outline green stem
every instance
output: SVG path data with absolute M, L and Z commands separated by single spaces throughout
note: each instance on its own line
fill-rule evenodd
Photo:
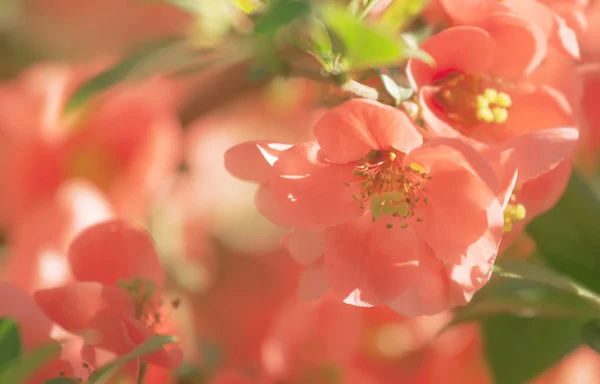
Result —
M 360 83 L 354 80 L 349 80 L 341 85 L 341 89 L 345 91 L 353 94 L 360 97 L 369 99 L 374 100 L 378 100 L 379 94 L 377 90 L 373 88 Z
M 140 369 L 137 381 L 137 384 L 143 384 L 147 371 L 147 365 L 146 363 L 142 363 L 140 366 Z

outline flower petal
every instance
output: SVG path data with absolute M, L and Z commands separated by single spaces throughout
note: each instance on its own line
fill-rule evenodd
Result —
M 347 303 L 363 306 L 384 304 L 401 294 L 409 282 L 410 277 L 419 267 L 419 262 L 422 252 L 428 252 L 428 248 L 422 242 L 411 228 L 403 229 L 398 223 L 392 228 L 386 228 L 387 224 L 394 221 L 384 217 L 372 222 L 370 215 L 366 215 L 361 218 L 325 231 L 325 261 L 324 266 L 334 294 L 345 298 Z
M 323 160 L 320 148 L 316 143 L 297 144 L 281 154 L 279 160 L 273 168 L 272 176 L 269 182 L 269 188 L 280 215 L 288 224 L 305 229 L 318 230 L 343 223 L 361 215 L 360 202 L 354 199 L 353 195 L 359 192 L 359 184 L 349 186 L 345 185 L 353 179 L 353 166 L 329 163 Z
M 258 211 L 259 212 L 268 219 L 275 224 L 282 226 L 291 226 L 290 222 L 284 213 L 282 212 L 274 198 L 271 189 L 266 185 L 262 185 L 256 192 L 254 199 L 254 203 Z
M 417 232 L 433 249 L 440 260 L 456 264 L 474 265 L 486 262 L 496 254 L 502 236 L 503 218 L 503 210 L 498 198 L 501 192 L 493 169 L 483 158 L 467 145 L 457 140 L 447 139 L 437 139 L 420 149 L 412 152 L 406 160 L 410 163 L 414 162 L 421 165 L 427 169 L 427 174 L 433 178 L 424 182 L 429 203 L 420 206 L 416 211 L 417 216 L 423 218 L 423 222 L 414 224 Z M 463 220 L 464 216 L 470 219 Z
M 414 59 L 409 60 L 407 70 L 409 79 L 413 88 L 418 89 L 426 85 L 430 85 L 445 75 L 452 72 L 459 72 L 471 74 L 486 73 L 495 57 L 495 43 L 489 33 L 478 27 L 465 26 L 463 27 L 452 27 L 432 36 L 422 44 L 421 48 L 432 56 L 436 63 L 433 68 L 421 61 Z
M 510 9 L 538 26 L 542 30 L 548 41 L 553 46 L 569 56 L 573 59 L 579 59 L 579 47 L 575 33 L 566 23 L 563 18 L 556 13 L 554 9 L 540 1 L 528 0 L 508 0 L 505 3 Z
M 518 137 L 512 140 L 501 143 L 486 150 L 483 154 L 492 162 L 498 160 L 491 160 L 500 158 L 503 163 L 505 163 L 500 166 L 513 167 L 518 170 L 517 186 L 537 176 L 554 168 L 563 160 L 568 157 L 576 145 L 579 137 L 578 130 L 574 128 L 552 128 L 529 133 Z
M 501 189 L 495 175 L 495 171 L 489 163 L 487 158 L 482 155 L 470 145 L 463 140 L 439 137 L 432 139 L 427 142 L 420 148 L 409 154 L 404 161 L 405 165 L 409 165 L 414 162 L 419 164 L 428 170 L 432 169 L 436 163 L 450 161 L 470 171 L 480 180 L 493 192 L 497 192 Z
M 122 280 L 130 280 L 137 278 L 153 281 L 159 287 L 163 284 L 164 274 L 154 245 L 148 233 L 144 230 L 120 220 L 111 220 L 92 226 L 80 233 L 72 242 L 68 252 L 68 257 L 70 262 L 73 275 L 79 281 L 95 281 L 107 285 L 115 286 Z
M 29 349 L 49 340 L 52 326 L 52 321 L 34 301 L 30 295 L 20 288 L 11 284 L 0 282 L 0 319 L 5 317 L 14 319 L 20 327 L 20 337 L 25 348 Z
M 250 181 L 255 181 L 260 183 L 265 182 L 268 178 L 269 171 L 278 158 L 279 154 L 283 151 L 290 148 L 293 145 L 264 141 L 255 141 L 251 142 L 245 142 L 237 145 L 227 150 L 224 156 L 225 167 L 229 173 L 238 178 Z
M 323 256 L 324 244 L 322 233 L 297 229 L 296 229 L 287 236 L 284 241 L 284 244 L 290 254 L 299 264 L 306 265 L 311 264 L 321 257 Z
M 118 288 L 103 286 L 102 284 L 94 282 L 76 282 L 61 287 L 39 290 L 34 293 L 34 298 L 38 304 L 51 319 L 59 324 L 68 331 L 75 331 L 84 329 L 87 325 L 98 313 L 106 310 L 133 315 L 134 307 L 131 299 L 126 292 Z
M 520 79 L 537 68 L 546 55 L 547 41 L 542 30 L 535 24 L 520 16 L 508 13 L 497 13 L 482 20 L 480 24 L 492 37 L 496 45 L 495 55 L 490 68 L 491 73 L 503 79 L 508 80 Z
M 534 89 L 522 92 L 515 92 L 511 93 L 511 97 L 513 104 L 509 110 L 508 119 L 503 129 L 498 135 L 499 139 L 507 140 L 529 132 L 545 129 L 561 127 L 574 127 L 576 123 L 573 113 L 566 98 L 561 94 L 550 88 L 544 87 Z
M 430 134 L 434 136 L 468 139 L 469 138 L 464 137 L 456 130 L 452 126 L 447 120 L 447 115 L 438 105 L 435 100 L 436 87 L 425 86 L 421 88 L 418 94 L 422 117 Z
M 493 268 L 494 258 L 489 262 L 474 266 L 466 266 L 449 264 L 446 266 L 450 279 L 450 283 L 451 299 L 454 305 L 465 305 L 469 303 L 475 292 L 484 286 L 489 280 L 491 276 Z
M 458 1 L 454 0 L 438 0 L 442 8 L 453 23 L 461 25 L 471 25 L 475 24 L 483 18 L 498 12 L 505 12 L 509 9 L 502 3 L 497 1 L 465 0 Z
M 427 315 L 429 316 L 441 313 L 451 307 L 449 296 L 448 278 L 444 275 L 443 264 L 431 256 L 421 258 L 418 269 L 409 277 L 410 281 L 403 293 L 388 303 L 388 306 L 398 313 L 404 316 L 413 317 Z
M 529 181 L 525 182 L 517 193 L 517 202 L 522 204 L 526 207 L 527 215 L 526 221 L 528 221 L 551 208 L 555 205 L 562 196 L 568 183 L 572 168 L 571 163 L 568 159 L 563 161 L 553 169 L 538 176 Z
M 325 295 L 328 291 L 330 287 L 329 281 L 327 279 L 326 273 L 323 266 L 319 265 L 320 266 L 312 266 L 305 269 L 302 273 L 299 280 L 297 294 L 299 299 L 305 301 L 313 301 Z
M 343 163 L 355 161 L 361 158 L 373 149 L 386 149 L 391 146 L 406 153 L 422 144 L 422 138 L 412 120 L 401 110 L 373 101 L 358 98 L 353 99 L 333 108 L 323 115 L 314 128 L 316 138 L 326 157 L 334 162 Z
M 86 326 L 86 329 L 91 332 L 87 335 L 86 344 L 112 352 L 120 356 L 125 354 L 135 347 L 136 343 L 131 338 L 125 325 L 118 314 L 106 309 L 95 314 Z
M 553 35 L 552 33 L 549 40 L 552 45 L 568 55 L 573 59 L 577 60 L 581 58 L 581 56 L 578 39 L 577 35 L 574 30 L 570 28 L 562 17 L 555 15 Z

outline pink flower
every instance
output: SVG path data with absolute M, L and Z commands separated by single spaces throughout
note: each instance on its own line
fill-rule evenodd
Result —
M 40 308 L 29 294 L 14 285 L 6 283 L 0 283 L 0 318 L 7 318 L 15 321 L 19 328 L 19 334 L 22 347 L 24 351 L 30 351 L 45 344 L 53 342 L 50 336 L 53 325 L 52 321 Z M 62 371 L 69 376 L 72 369 L 70 365 L 65 361 L 56 358 L 43 365 L 27 382 L 27 384 L 40 384 L 52 378 L 59 376 Z
M 285 305 L 276 316 L 269 334 L 264 341 L 262 347 L 262 357 L 263 369 L 266 376 L 273 381 L 291 381 L 312 374 L 315 380 L 319 380 L 319 372 L 325 372 L 340 370 L 353 356 L 360 345 L 361 315 L 356 309 L 346 305 L 333 298 L 327 296 L 309 303 L 293 300 Z
M 600 359 L 595 351 L 587 347 L 580 347 L 567 355 L 560 362 L 532 381 L 532 384 L 565 384 L 574 383 L 591 384 L 600 381 Z
M 451 384 L 490 384 L 494 382 L 483 353 L 483 341 L 477 324 L 462 324 L 448 329 L 421 351 L 422 360 L 418 367 L 418 372 L 413 379 L 413 383 L 437 383 L 441 382 Z
M 579 47 L 575 33 L 558 13 L 543 3 L 549 1 L 527 0 L 505 0 L 500 2 L 495 0 L 466 0 L 462 1 L 446 0 L 438 0 L 453 24 L 462 25 L 485 25 L 487 16 L 498 14 L 515 14 L 523 17 L 536 25 L 546 38 L 548 43 L 575 59 L 579 58 Z
M 73 275 L 78 281 L 59 287 L 41 290 L 34 293 L 35 300 L 49 317 L 68 331 L 80 333 L 86 337 L 87 345 L 82 352 L 85 359 L 97 367 L 96 349 L 106 350 L 118 356 L 126 353 L 152 336 L 156 327 L 160 324 L 158 301 L 164 277 L 157 254 L 147 233 L 122 221 L 107 221 L 91 227 L 80 233 L 70 246 L 68 255 Z M 177 348 L 168 348 L 142 357 L 141 362 L 157 365 L 173 369 L 178 367 L 182 360 L 181 351 Z M 132 372 L 136 372 L 136 366 L 132 366 Z
M 466 304 L 474 292 L 487 282 L 503 231 L 503 206 L 506 192 L 517 177 L 526 180 L 540 173 L 563 158 L 573 146 L 578 132 L 567 131 L 564 139 L 545 132 L 522 137 L 511 147 L 498 147 L 486 155 L 495 162 L 496 170 L 475 150 L 460 140 L 437 138 L 424 143 L 414 123 L 402 111 L 374 102 L 355 99 L 329 110 L 313 128 L 318 141 L 289 146 L 265 142 L 244 143 L 230 149 L 225 156 L 226 167 L 236 176 L 262 183 L 255 199 L 258 209 L 276 223 L 319 232 L 323 235 L 324 273 L 334 294 L 355 305 L 389 305 L 400 313 L 412 316 L 438 313 L 451 306 Z M 526 158 L 527 146 L 538 147 L 548 153 L 538 162 Z M 313 249 L 306 261 L 318 259 L 318 253 Z
M 562 93 L 542 83 L 551 80 L 567 92 L 570 101 L 575 102 L 579 99 L 580 89 L 569 87 L 578 80 L 573 71 L 563 71 L 564 79 L 554 78 L 549 73 L 533 72 L 538 66 L 546 51 L 537 27 L 519 16 L 503 13 L 498 13 L 481 20 L 482 27 L 453 27 L 431 37 L 422 44 L 422 48 L 430 54 L 436 62 L 434 68 L 412 59 L 408 65 L 408 75 L 414 86 L 419 89 L 419 98 L 423 116 L 429 136 L 446 136 L 459 138 L 478 148 L 499 146 L 509 147 L 522 136 L 551 135 L 553 128 L 568 135 L 573 135 L 574 128 L 565 130 L 561 127 L 575 127 L 575 118 L 568 101 Z M 506 231 L 513 231 L 512 225 L 525 219 L 529 220 L 553 206 L 566 187 L 570 167 L 567 163 L 559 170 L 552 170 L 559 162 L 555 162 L 538 169 L 537 174 L 525 176 L 521 171 L 516 187 L 521 188 L 524 182 L 546 171 L 555 172 L 552 177 L 555 182 L 545 184 L 552 189 L 541 189 L 534 186 L 517 190 L 506 211 Z M 523 80 L 530 79 L 541 85 L 536 86 Z M 556 158 L 562 159 L 570 153 L 564 152 Z M 524 222 L 513 228 L 517 233 Z M 544 71 L 548 71 L 546 61 Z
M 193 18 L 187 13 L 173 6 L 160 3 L 133 3 L 127 0 L 107 0 L 100 2 L 82 2 L 75 0 L 57 0 L 51 5 L 42 0 L 25 0 L 23 4 L 20 18 L 25 35 L 31 43 L 49 53 L 87 58 L 110 55 L 120 55 L 140 44 L 184 32 L 193 22 Z
M 63 181 L 75 178 L 83 178 L 93 183 L 107 195 L 119 215 L 128 218 L 138 218 L 144 215 L 155 190 L 165 177 L 176 169 L 180 160 L 181 132 L 173 112 L 175 94 L 170 84 L 159 79 L 153 79 L 139 86 L 123 85 L 97 97 L 94 102 L 66 117 L 63 113 L 64 104 L 77 85 L 91 74 L 89 69 L 76 69 L 60 66 L 42 65 L 24 72 L 18 79 L 0 87 L 0 98 L 3 112 L 0 116 L 0 135 L 1 139 L 0 170 L 3 176 L 0 182 L 0 225 L 9 226 L 20 216 L 37 204 L 52 198 L 56 190 Z
M 383 306 L 379 308 L 366 308 L 362 310 L 363 320 L 362 338 L 363 344 L 355 360 L 355 367 L 364 371 L 376 378 L 376 382 L 382 384 L 413 384 L 420 368 L 416 361 L 425 360 L 421 358 L 428 345 L 433 341 L 452 318 L 451 312 L 444 312 L 434 316 L 426 316 L 415 318 L 405 318 Z
M 198 338 L 217 345 L 219 349 L 226 352 L 221 363 L 223 367 L 243 365 L 260 360 L 261 356 L 261 346 L 270 329 L 274 314 L 293 295 L 300 267 L 280 249 L 276 252 L 262 253 L 249 253 L 235 252 L 226 248 L 218 254 L 219 272 L 213 286 L 201 295 L 191 293 L 191 302 L 193 306 L 195 330 Z
M 37 205 L 27 213 L 20 216 L 12 227 L 7 236 L 8 250 L 1 274 L 1 279 L 15 284 L 29 292 L 42 288 L 48 288 L 67 283 L 72 279 L 66 254 L 69 245 L 75 236 L 84 229 L 101 221 L 109 219 L 113 216 L 112 208 L 97 188 L 89 183 L 81 180 L 64 182 L 57 190 L 54 197 L 50 200 Z

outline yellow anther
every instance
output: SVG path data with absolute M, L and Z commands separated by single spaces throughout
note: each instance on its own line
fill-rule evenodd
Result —
M 493 121 L 496 123 L 500 124 L 505 123 L 508 117 L 508 111 L 504 108 L 499 107 L 495 107 L 490 111 L 492 111 L 493 117 Z
M 397 157 L 397 156 L 394 152 L 390 152 L 388 156 L 388 157 L 390 161 L 394 161 Z
M 514 214 L 515 215 L 514 218 L 519 221 L 522 220 L 524 220 L 526 216 L 526 211 L 525 207 L 521 204 L 518 204 L 515 209 Z
M 492 103 L 496 104 L 498 99 L 498 92 L 494 89 L 489 88 L 485 90 L 483 96 L 484 94 L 485 99 L 486 99 L 491 103 Z
M 504 232 L 510 232 L 512 229 L 515 222 L 521 221 L 525 219 L 526 215 L 526 208 L 521 204 L 508 204 L 504 211 Z
M 512 104 L 512 100 L 509 95 L 503 92 L 499 92 L 498 95 L 497 99 L 496 104 L 501 107 L 506 108 L 510 107 Z
M 477 110 L 489 108 L 489 102 L 484 96 L 480 95 L 478 95 L 476 99 L 477 105 Z
M 494 121 L 494 115 L 490 109 L 488 108 L 484 108 L 482 109 L 478 109 L 477 112 L 477 116 L 476 114 L 477 119 L 481 121 L 490 123 Z
M 411 169 L 420 173 L 425 173 L 426 171 L 425 167 L 417 163 L 411 163 L 410 166 Z

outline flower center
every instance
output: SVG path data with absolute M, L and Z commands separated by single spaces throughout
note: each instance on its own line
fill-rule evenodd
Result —
M 435 95 L 435 100 L 447 115 L 449 119 L 468 127 L 482 122 L 486 123 L 499 124 L 505 123 L 508 117 L 508 111 L 512 104 L 512 100 L 508 94 L 498 90 L 489 84 L 490 82 L 480 77 L 469 75 L 453 73 L 440 80 L 438 84 L 439 88 Z
M 511 197 L 511 201 L 504 210 L 504 232 L 511 232 L 514 223 L 524 220 L 526 217 L 526 209 L 523 204 L 516 203 L 516 195 L 512 193 Z
M 150 327 L 160 322 L 160 315 L 158 311 L 158 305 L 154 302 L 153 298 L 156 288 L 154 283 L 149 280 L 139 278 L 135 278 L 128 281 L 123 280 L 118 282 L 118 286 L 127 292 L 133 301 L 135 310 L 134 317 Z
M 358 161 L 354 168 L 353 174 L 360 180 L 361 190 L 360 194 L 353 195 L 355 199 L 362 202 L 361 209 L 365 210 L 365 204 L 370 202 L 370 208 L 373 220 L 385 215 L 390 215 L 402 220 L 414 217 L 416 208 L 420 203 L 427 204 L 428 202 L 425 193 L 424 181 L 431 179 L 424 167 L 414 162 L 408 166 L 404 165 L 405 154 L 395 149 L 370 151 L 367 155 Z M 405 228 L 409 225 L 404 221 L 401 228 Z M 423 218 L 417 217 L 416 222 L 422 222 Z M 387 224 L 388 228 L 392 228 L 394 224 Z

